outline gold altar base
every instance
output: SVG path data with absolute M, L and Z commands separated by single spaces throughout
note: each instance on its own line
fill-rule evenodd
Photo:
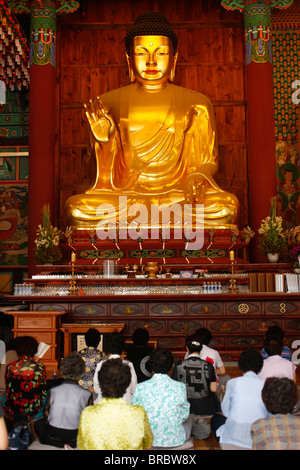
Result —
M 243 262 L 247 262 L 247 248 L 250 242 L 244 238 L 244 234 L 238 230 L 224 229 L 219 229 L 209 230 L 204 230 L 204 243 L 201 249 L 195 249 L 195 245 L 192 241 L 188 241 L 184 239 L 174 239 L 171 232 L 168 240 L 159 239 L 135 240 L 128 238 L 125 240 L 99 240 L 95 235 L 91 235 L 90 231 L 83 230 L 79 230 L 72 232 L 72 238 L 68 242 L 63 244 L 64 263 L 68 263 L 71 258 L 71 252 L 75 252 L 76 256 L 76 265 L 84 265 L 82 266 L 102 264 L 103 260 L 113 260 L 121 264 L 140 264 L 150 261 L 156 261 L 165 264 L 183 264 L 187 263 L 198 264 L 228 264 L 230 261 L 230 251 L 234 251 L 234 258 L 236 263 Z

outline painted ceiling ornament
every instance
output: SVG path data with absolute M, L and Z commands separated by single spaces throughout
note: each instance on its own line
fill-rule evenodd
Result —
M 38 0 L 7 0 L 7 3 L 10 9 L 16 13 L 31 13 L 32 5 L 38 7 L 42 9 L 49 5 L 50 1 Z M 80 7 L 79 2 L 72 0 L 55 0 L 54 2 L 57 15 L 58 14 L 66 14 L 74 12 Z
M 221 4 L 225 9 L 230 10 L 238 10 L 241 12 L 243 12 L 244 8 L 244 0 L 222 0 L 221 3 Z
M 246 64 L 248 65 L 252 62 L 261 63 L 272 62 L 272 46 L 270 30 L 271 26 L 271 8 L 277 7 L 281 9 L 288 8 L 293 2 L 293 0 L 222 0 L 221 5 L 228 10 L 237 10 L 244 13 L 245 36 L 246 50 Z
M 246 48 L 246 62 L 247 66 L 251 62 L 261 63 L 272 62 L 272 44 L 270 35 L 271 15 L 271 7 L 265 3 L 249 3 L 245 5 L 244 14 Z
M 30 64 L 41 65 L 51 64 L 54 68 L 56 65 L 55 61 L 56 51 L 56 29 L 57 15 L 61 15 L 71 13 L 75 11 L 80 7 L 79 2 L 71 0 L 50 0 L 46 1 L 42 0 L 7 0 L 10 9 L 16 14 L 26 13 L 31 15 L 30 50 Z
M 31 22 L 30 45 L 30 64 L 41 65 L 51 64 L 54 68 L 56 65 L 55 59 L 56 55 L 55 53 L 56 43 L 56 11 L 54 5 L 54 1 L 52 5 L 47 4 L 47 8 L 40 8 L 39 5 L 31 11 Z
M 225 9 L 230 10 L 238 10 L 243 13 L 245 5 L 256 3 L 251 0 L 221 0 L 221 4 Z M 294 0 L 257 0 L 256 4 L 263 4 L 268 5 L 273 8 L 273 7 L 280 8 L 282 9 L 287 8 L 292 4 Z

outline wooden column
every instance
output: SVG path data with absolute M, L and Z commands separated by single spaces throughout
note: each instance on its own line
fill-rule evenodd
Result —
M 249 2 L 245 2 L 244 13 L 244 18 L 246 42 L 246 89 L 248 133 L 248 168 L 249 200 L 249 224 L 256 234 L 250 248 L 251 262 L 263 262 L 266 258 L 258 252 L 258 231 L 262 220 L 270 214 L 271 200 L 276 194 L 276 165 L 275 140 L 273 81 L 271 39 L 270 35 L 271 25 L 271 7 L 264 2 L 261 4 Z
M 31 9 L 31 39 L 30 50 L 31 54 L 30 77 L 29 126 L 29 198 L 28 209 L 29 213 L 28 234 L 28 265 L 29 277 L 36 272 L 35 261 L 35 247 L 36 229 L 42 221 L 42 209 L 44 204 L 49 204 L 52 214 L 54 206 L 54 157 L 55 135 L 55 88 L 56 80 L 55 57 L 56 11 L 55 6 L 56 2 L 48 2 L 44 8 L 40 8 L 38 2 Z

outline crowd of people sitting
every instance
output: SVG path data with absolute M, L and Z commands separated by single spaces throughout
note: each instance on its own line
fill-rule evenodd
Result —
M 29 423 L 34 426 L 34 433 L 41 444 L 62 448 L 85 450 L 136 450 L 156 448 L 177 448 L 187 442 L 193 437 L 205 439 L 214 434 L 222 448 L 265 450 L 285 450 L 300 449 L 300 431 L 299 400 L 295 366 L 290 349 L 283 344 L 283 330 L 275 326 L 268 329 L 261 352 L 252 348 L 245 349 L 240 355 L 238 362 L 241 375 L 231 378 L 226 372 L 225 366 L 217 350 L 209 346 L 212 338 L 210 331 L 201 327 L 185 339 L 187 352 L 183 360 L 174 360 L 174 356 L 168 348 L 150 347 L 148 331 L 139 327 L 133 334 L 133 343 L 129 348 L 121 333 L 111 333 L 106 336 L 104 352 L 99 350 L 100 333 L 92 327 L 85 335 L 86 347 L 78 352 L 71 353 L 61 360 L 59 377 L 47 379 L 45 366 L 35 358 L 38 346 L 37 340 L 30 336 L 17 337 L 14 342 L 15 360 L 5 365 L 4 379 L 5 387 L 0 408 L 0 450 L 10 448 L 10 438 L 17 427 L 28 428 Z

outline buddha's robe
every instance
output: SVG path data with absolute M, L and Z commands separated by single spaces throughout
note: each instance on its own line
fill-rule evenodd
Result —
M 105 93 L 100 97 L 104 107 L 115 123 L 116 131 L 112 137 L 103 142 L 97 141 L 91 132 L 91 148 L 94 152 L 97 165 L 97 173 L 93 187 L 82 194 L 74 195 L 67 200 L 66 207 L 69 223 L 77 228 L 96 227 L 99 220 L 98 205 L 109 204 L 118 219 L 123 208 L 119 207 L 120 196 L 126 196 L 126 210 L 134 204 L 143 204 L 151 213 L 151 204 L 166 205 L 171 206 L 178 203 L 181 207 L 191 202 L 204 204 L 204 212 L 205 226 L 225 227 L 235 223 L 238 209 L 238 200 L 234 195 L 224 191 L 218 186 L 213 177 L 218 169 L 218 154 L 214 114 L 210 100 L 200 93 L 168 83 L 168 104 L 157 115 L 156 110 L 160 99 L 159 94 L 153 94 L 153 110 L 150 105 L 146 113 L 140 113 L 132 104 L 137 102 L 138 87 L 134 84 Z M 197 177 L 202 183 L 197 188 Z M 193 192 L 196 199 L 190 199 Z M 164 101 L 163 94 L 160 101 Z

